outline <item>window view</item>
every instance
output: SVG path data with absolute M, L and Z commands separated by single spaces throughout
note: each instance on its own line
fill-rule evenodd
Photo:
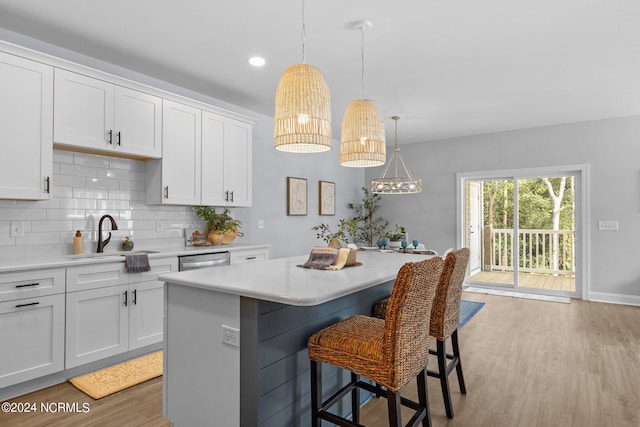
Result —
M 472 180 L 466 181 L 466 243 L 471 250 L 470 273 L 469 282 L 542 290 L 552 294 L 557 292 L 572 293 L 576 292 L 575 275 L 575 223 L 576 213 L 574 176 L 560 176 L 556 177 Z

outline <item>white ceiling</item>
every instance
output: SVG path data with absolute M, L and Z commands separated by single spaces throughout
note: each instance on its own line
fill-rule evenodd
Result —
M 365 97 L 375 100 L 386 123 L 387 143 L 393 143 L 393 114 L 402 116 L 398 124 L 399 143 L 423 142 L 461 136 L 628 115 L 640 114 L 640 0 L 306 0 L 306 62 L 321 69 L 332 96 L 333 138 L 340 139 L 340 125 L 345 108 L 352 99 L 361 98 L 361 72 L 360 31 L 352 28 L 353 22 L 369 20 L 374 26 L 365 33 Z M 23 34 L 176 84 L 273 117 L 275 91 L 280 75 L 290 65 L 302 62 L 301 35 L 301 0 L 119 0 L 99 1 L 77 0 L 0 0 L 0 27 Z M 268 63 L 261 70 L 250 67 L 246 60 L 252 55 L 263 55 Z

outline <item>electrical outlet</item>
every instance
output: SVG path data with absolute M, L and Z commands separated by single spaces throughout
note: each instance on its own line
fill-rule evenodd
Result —
M 223 324 L 222 327 L 222 340 L 223 344 L 227 344 L 234 347 L 240 347 L 240 330 Z
M 10 224 L 10 237 L 23 237 L 24 235 L 24 223 L 21 221 L 11 221 Z
M 618 231 L 618 221 L 614 220 L 610 220 L 612 221 L 599 221 L 598 226 L 600 231 Z
M 156 223 L 156 231 L 159 232 L 163 232 L 165 229 L 164 222 L 160 220 L 157 220 Z
M 261 219 L 260 218 L 257 222 L 257 228 L 260 229 L 264 229 L 265 225 L 265 221 Z

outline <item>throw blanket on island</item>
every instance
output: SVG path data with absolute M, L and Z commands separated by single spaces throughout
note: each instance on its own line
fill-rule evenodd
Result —
M 312 269 L 319 269 L 323 270 L 326 269 L 334 264 L 338 257 L 339 252 L 339 248 L 329 247 L 314 247 L 311 251 L 310 255 L 308 259 L 303 265 L 299 265 L 300 267 Z

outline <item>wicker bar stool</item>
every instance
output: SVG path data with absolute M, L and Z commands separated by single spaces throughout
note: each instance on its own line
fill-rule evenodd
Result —
M 340 426 L 359 426 L 359 388 L 388 398 L 389 426 L 401 426 L 400 405 L 416 410 L 408 425 L 417 426 L 420 422 L 424 426 L 431 426 L 426 385 L 426 370 L 430 337 L 428 328 L 431 312 L 431 306 L 444 262 L 440 257 L 420 262 L 404 264 L 400 269 L 395 280 L 384 320 L 368 316 L 356 315 L 323 329 L 309 338 L 308 347 L 311 369 L 312 426 L 319 427 L 323 419 Z M 351 381 L 323 402 L 321 370 L 323 362 L 351 371 Z M 327 411 L 349 393 L 351 393 L 352 421 Z M 401 397 L 399 391 L 413 378 L 417 378 L 419 403 Z M 360 375 L 385 386 L 386 390 L 378 389 L 373 385 L 360 380 Z
M 430 335 L 435 338 L 437 345 L 436 350 L 430 349 L 429 353 L 437 357 L 439 371 L 427 370 L 428 376 L 439 378 L 441 385 L 446 414 L 448 418 L 453 418 L 454 414 L 448 379 L 449 374 L 455 369 L 457 373 L 458 383 L 462 394 L 466 394 L 466 388 L 463 375 L 457 332 L 460 314 L 460 300 L 470 252 L 466 247 L 455 251 L 451 251 L 447 254 L 443 271 L 438 284 L 430 315 Z M 384 318 L 389 298 L 376 303 L 373 310 L 375 317 Z M 452 354 L 446 352 L 445 340 L 451 336 Z

